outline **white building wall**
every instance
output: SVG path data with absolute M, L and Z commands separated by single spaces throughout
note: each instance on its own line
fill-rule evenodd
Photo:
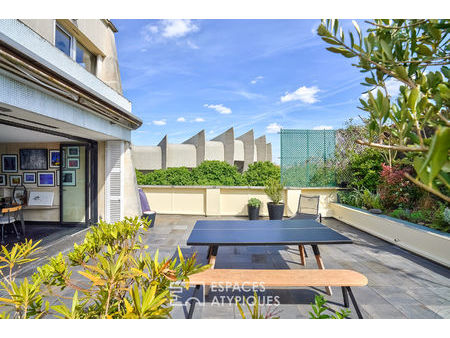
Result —
M 244 161 L 244 143 L 240 140 L 234 140 L 234 161 Z
M 196 167 L 196 146 L 189 144 L 168 144 L 167 157 L 167 168 L 172 167 L 180 167 L 184 166 L 185 167 L 192 168 Z
M 161 147 L 155 146 L 132 146 L 133 162 L 137 170 L 157 170 L 162 168 L 161 163 L 162 165 L 162 152 Z
M 213 160 L 224 161 L 224 146 L 222 142 L 216 141 L 206 141 L 205 158 L 205 160 Z
M 94 92 L 105 101 L 114 106 L 127 111 L 131 113 L 131 102 L 107 85 L 101 80 L 87 71 L 82 66 L 75 62 L 61 51 L 57 49 L 49 42 L 23 23 L 15 19 L 2 19 L 0 22 L 0 40 L 4 41 L 11 46 L 45 66 L 71 81 L 80 87 L 90 92 Z

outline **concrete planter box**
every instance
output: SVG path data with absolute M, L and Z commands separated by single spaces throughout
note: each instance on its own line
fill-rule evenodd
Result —
M 365 210 L 337 203 L 330 203 L 330 207 L 333 212 L 333 217 L 361 230 L 394 244 L 407 250 L 436 262 L 450 268 L 450 234 L 445 233 L 423 226 L 384 215 L 379 215 L 373 214 Z

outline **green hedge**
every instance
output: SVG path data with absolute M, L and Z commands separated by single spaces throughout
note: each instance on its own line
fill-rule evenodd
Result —
M 187 185 L 204 185 L 227 186 L 264 186 L 266 181 L 271 178 L 280 179 L 280 167 L 270 162 L 257 162 L 250 164 L 248 170 L 241 174 L 236 167 L 222 161 L 204 161 L 197 167 L 190 170 L 185 167 L 163 169 L 144 174 L 140 171 L 136 171 L 137 181 L 138 185 L 176 185 L 180 186 Z

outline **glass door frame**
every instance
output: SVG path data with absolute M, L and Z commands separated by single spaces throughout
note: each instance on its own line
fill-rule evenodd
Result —
M 62 226 L 79 226 L 88 227 L 98 222 L 98 201 L 97 197 L 98 177 L 98 143 L 94 140 L 89 142 L 77 143 L 65 142 L 60 143 L 60 165 L 59 169 L 60 173 L 59 178 L 59 192 L 60 202 L 59 209 L 60 213 L 59 222 Z M 63 148 L 70 146 L 85 146 L 85 178 L 86 176 L 85 185 L 85 222 L 65 222 L 63 218 L 63 209 L 64 203 L 62 177 L 63 165 Z

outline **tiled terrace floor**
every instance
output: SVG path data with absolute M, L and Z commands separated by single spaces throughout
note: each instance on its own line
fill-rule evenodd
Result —
M 326 268 L 351 269 L 365 274 L 369 281 L 368 287 L 352 288 L 363 314 L 364 318 L 450 318 L 450 270 L 406 251 L 334 219 L 323 220 L 324 224 L 353 240 L 354 244 L 332 245 L 320 245 L 321 254 Z M 302 269 L 297 246 L 269 246 L 237 247 L 219 247 L 215 268 L 278 269 Z M 152 254 L 159 248 L 159 257 L 174 256 L 178 244 L 186 256 L 197 251 L 199 263 L 206 264 L 207 247 L 190 247 L 185 244 L 196 220 L 206 218 L 199 216 L 180 216 L 158 215 L 155 226 L 146 234 L 144 239 Z M 280 305 L 276 308 L 281 318 L 307 318 L 316 294 L 324 294 L 329 301 L 330 308 L 335 310 L 343 307 L 341 288 L 333 288 L 333 296 L 327 296 L 322 288 L 286 288 L 267 290 L 259 296 L 279 296 Z M 42 258 L 18 271 L 17 277 L 21 278 L 31 275 L 35 267 L 45 263 L 48 257 L 71 249 L 74 242 L 79 242 L 84 238 L 85 230 L 75 232 L 70 229 L 60 233 L 59 238 L 56 233 L 44 239 L 43 244 L 44 248 Z M 209 292 L 204 306 L 197 306 L 193 318 L 241 318 L 233 300 L 225 301 L 226 305 L 218 305 L 221 296 L 242 296 L 240 292 L 228 293 Z M 184 306 L 176 306 L 171 314 L 175 318 L 185 318 L 188 312 Z M 316 268 L 316 263 L 311 248 L 307 246 L 307 268 Z M 193 288 L 182 293 L 182 302 L 192 295 Z M 252 296 L 250 291 L 246 296 Z M 353 310 L 352 317 L 356 316 Z
M 370 282 L 367 287 L 353 288 L 355 296 L 365 318 L 450 318 L 450 270 L 406 251 L 334 219 L 323 220 L 324 224 L 353 240 L 355 244 L 331 245 L 320 246 L 322 256 L 326 268 L 351 269 L 365 274 Z M 215 268 L 278 269 L 302 269 L 298 250 L 295 246 L 251 247 L 230 247 L 219 247 Z M 196 220 L 205 218 L 200 216 L 180 216 L 158 215 L 155 227 L 151 229 L 145 240 L 153 253 L 159 247 L 160 257 L 174 255 L 178 244 L 186 255 L 197 250 L 199 261 L 206 264 L 207 247 L 187 247 L 186 242 Z M 333 288 L 333 296 L 327 296 L 321 288 L 286 288 L 268 290 L 260 296 L 278 295 L 281 304 L 277 308 L 280 318 L 308 318 L 308 313 L 311 309 L 310 305 L 317 293 L 324 294 L 333 310 L 343 306 L 342 294 L 339 288 Z M 221 300 L 220 296 L 238 296 L 243 294 L 231 291 L 227 293 L 209 292 L 204 306 L 197 306 L 193 318 L 241 318 L 234 302 L 218 305 Z M 311 248 L 307 247 L 308 255 L 307 268 L 317 268 Z M 185 318 L 186 308 L 176 307 L 172 314 L 176 318 Z M 193 289 L 183 295 L 183 299 L 191 296 Z M 353 310 L 352 317 L 356 315 Z

